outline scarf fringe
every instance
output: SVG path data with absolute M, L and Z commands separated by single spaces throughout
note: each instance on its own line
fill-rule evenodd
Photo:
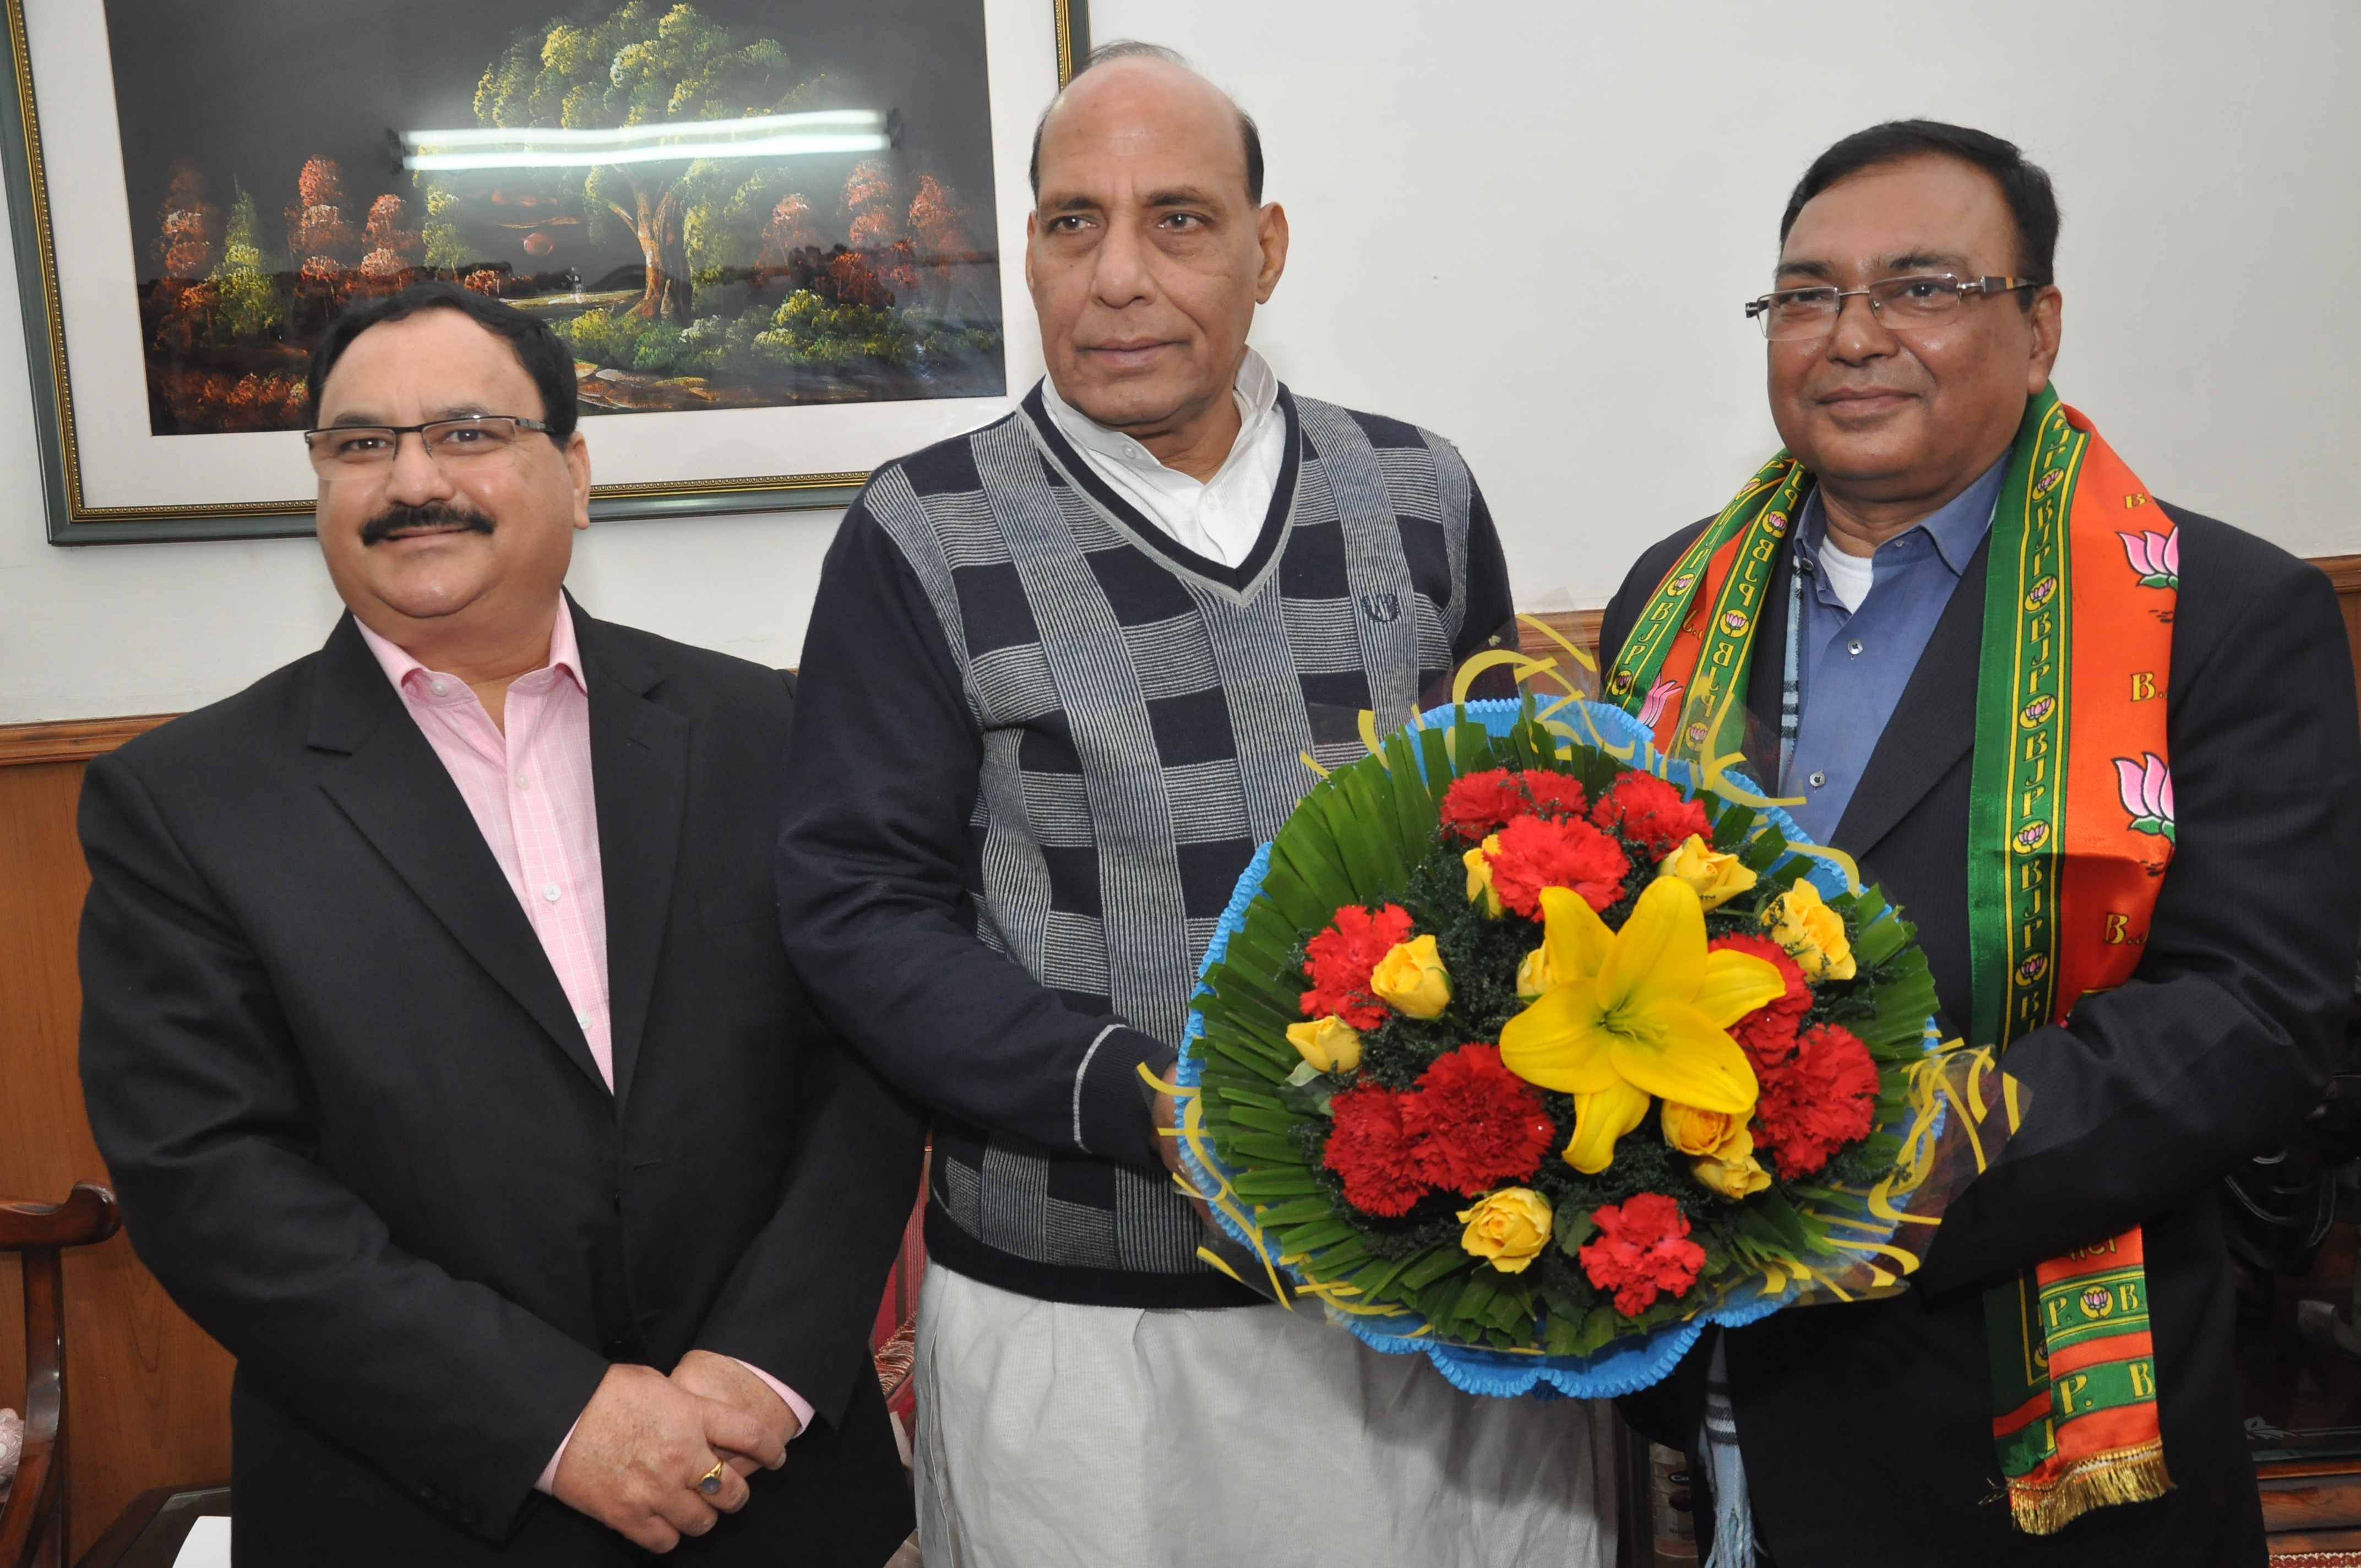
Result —
M 2014 1522 L 2022 1532 L 2038 1536 L 2054 1535 L 2077 1519 L 2102 1507 L 2159 1499 L 2174 1485 L 2166 1470 L 2161 1442 L 2158 1441 L 2090 1456 L 2051 1482 L 2011 1481 L 2009 1497 Z

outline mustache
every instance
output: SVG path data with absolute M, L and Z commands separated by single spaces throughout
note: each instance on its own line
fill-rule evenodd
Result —
M 438 500 L 420 506 L 392 505 L 363 526 L 359 538 L 364 546 L 373 546 L 398 532 L 409 530 L 434 530 L 456 528 L 489 536 L 496 527 L 492 519 L 479 511 Z

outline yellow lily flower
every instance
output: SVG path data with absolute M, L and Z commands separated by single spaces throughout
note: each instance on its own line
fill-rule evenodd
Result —
M 1581 896 L 1566 889 L 1541 890 L 1550 989 L 1502 1027 L 1502 1063 L 1526 1081 L 1576 1096 L 1577 1128 L 1565 1157 L 1576 1168 L 1592 1175 L 1610 1163 L 1613 1141 L 1640 1124 L 1653 1096 L 1739 1117 L 1752 1112 L 1760 1091 L 1746 1055 L 1727 1032 L 1729 1025 L 1784 992 L 1779 970 L 1758 958 L 1730 950 L 1708 951 L 1702 901 L 1694 888 L 1677 878 L 1664 876 L 1648 884 L 1620 931 L 1610 931 Z

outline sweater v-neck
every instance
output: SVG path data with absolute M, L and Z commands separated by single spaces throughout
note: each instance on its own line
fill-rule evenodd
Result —
M 1066 476 L 1142 548 L 1169 569 L 1197 577 L 1241 597 L 1248 593 L 1276 558 L 1288 530 L 1301 458 L 1301 431 L 1292 395 L 1282 383 L 1278 389 L 1278 405 L 1286 422 L 1285 453 L 1263 523 L 1253 547 L 1235 568 L 1190 549 L 1173 539 L 1109 486 L 1059 432 L 1046 409 L 1039 382 L 1024 399 L 1020 409 L 1033 434 Z

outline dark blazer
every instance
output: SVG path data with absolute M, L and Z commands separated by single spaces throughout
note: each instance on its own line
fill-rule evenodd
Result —
M 2348 646 L 2334 591 L 2318 570 L 2221 521 L 2165 507 L 2180 530 L 2180 584 L 2166 702 L 2180 837 L 2136 978 L 2012 1046 L 2005 1064 L 2029 1091 L 2024 1129 L 1949 1211 L 1914 1289 L 1886 1301 L 1788 1311 L 1726 1336 L 1733 1400 L 1758 1530 L 1781 1568 L 1860 1564 L 2260 1564 L 2266 1560 L 2255 1477 L 2243 1436 L 2233 1359 L 2233 1294 L 2215 1194 L 2234 1163 L 2273 1147 L 2314 1104 L 2340 1053 L 2361 912 L 2361 738 Z M 2166 1464 L 2178 1488 L 2154 1503 L 2103 1508 L 2047 1539 L 2012 1530 L 1993 1448 L 1981 1288 L 2068 1248 L 2120 1233 L 2144 1226 Z M 1915 921 L 1953 1033 L 1970 1018 L 1966 866 L 1969 789 L 1986 553 L 1980 551 L 1954 593 L 1833 837 Z M 1694 1446 L 1702 1392 L 1702 1350 L 1670 1381 L 1622 1403 L 1626 1415 L 1659 1442 Z M 1701 523 L 1652 548 L 1632 570 L 1602 620 L 1602 665 L 1611 665 L 1646 598 Z M 1784 648 L 1792 554 L 1783 551 L 1756 647 Z M 1754 660 L 1748 704 L 1776 730 L 1781 672 L 1777 656 Z
M 451 779 L 346 616 L 321 651 L 91 764 L 79 818 L 93 882 L 83 916 L 82 1069 L 90 1118 L 139 1255 L 179 1303 L 240 1361 L 233 1396 L 235 1542 L 239 1563 L 599 1563 L 644 1560 L 626 1541 L 533 1488 L 612 1361 L 669 1368 L 693 1346 L 740 1357 L 784 1380 L 817 1409 L 780 1472 L 756 1474 L 749 1506 L 677 1554 L 684 1561 L 879 1566 L 911 1528 L 912 1504 L 867 1352 L 867 1333 L 918 1179 L 922 1124 L 816 1022 L 782 949 L 770 861 L 794 693 L 780 673 L 590 619 L 577 609 L 604 879 L 616 1091 L 609 1093 L 534 933 Z

